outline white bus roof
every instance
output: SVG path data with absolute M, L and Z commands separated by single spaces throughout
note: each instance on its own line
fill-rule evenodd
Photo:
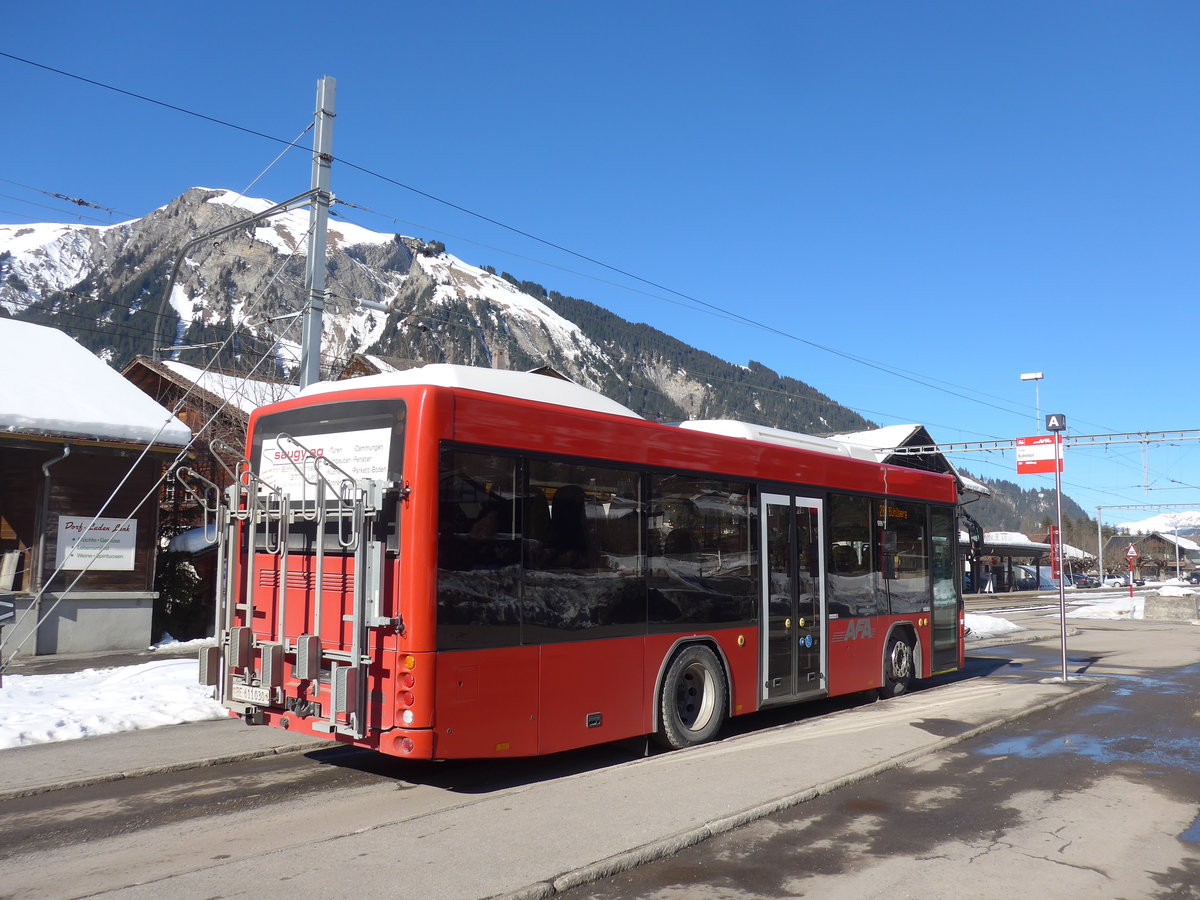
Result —
M 697 431 L 836 455 L 878 463 L 875 455 L 870 449 L 815 436 L 728 419 L 712 420 L 693 420 L 679 423 L 681 429 Z
M 536 401 L 570 408 L 594 411 L 640 419 L 638 415 L 624 406 L 596 392 L 570 381 L 540 374 L 448 364 L 432 364 L 403 371 L 330 382 L 321 382 L 311 385 L 300 393 L 301 397 L 340 391 L 401 386 L 424 385 L 459 388 Z

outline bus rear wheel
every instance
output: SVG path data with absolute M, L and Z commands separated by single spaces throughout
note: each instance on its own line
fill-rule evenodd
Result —
M 680 749 L 709 741 L 719 732 L 724 723 L 728 706 L 728 695 L 723 668 L 713 651 L 706 646 L 694 644 L 684 648 L 674 657 L 662 681 L 659 698 L 659 728 L 655 735 L 656 742 L 673 749 Z
M 880 690 L 880 695 L 885 698 L 898 696 L 907 692 L 911 689 L 915 674 L 915 656 L 912 643 L 905 635 L 895 635 L 889 639 L 885 653 L 883 669 L 884 673 L 883 686 Z

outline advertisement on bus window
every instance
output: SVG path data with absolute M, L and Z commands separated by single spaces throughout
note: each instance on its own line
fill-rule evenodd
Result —
M 315 496 L 316 485 L 323 479 L 329 492 L 335 492 L 346 477 L 359 481 L 369 479 L 385 481 L 388 475 L 388 465 L 392 432 L 390 427 L 309 435 L 281 436 L 263 441 L 258 467 L 259 475 L 264 482 L 286 494 L 294 501 Z

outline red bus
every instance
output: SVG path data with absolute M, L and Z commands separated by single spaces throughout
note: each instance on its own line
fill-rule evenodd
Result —
M 808 436 L 730 421 L 654 424 L 583 386 L 538 374 L 433 365 L 403 373 L 314 385 L 296 398 L 261 408 L 251 415 L 246 455 L 224 502 L 218 645 L 202 655 L 202 677 L 231 711 L 249 721 L 419 759 L 539 755 L 647 734 L 672 748 L 707 742 L 731 716 L 786 703 L 865 691 L 894 696 L 918 679 L 962 667 L 962 604 L 957 585 L 956 483 L 953 476 L 879 464 L 869 452 Z

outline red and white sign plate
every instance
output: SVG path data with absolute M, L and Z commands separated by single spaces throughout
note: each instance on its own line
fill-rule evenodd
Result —
M 1053 473 L 1055 469 L 1055 441 L 1059 440 L 1058 471 L 1063 472 L 1063 460 L 1061 438 L 1057 435 L 1040 435 L 1040 436 L 1016 438 L 1017 474 L 1028 474 Z

